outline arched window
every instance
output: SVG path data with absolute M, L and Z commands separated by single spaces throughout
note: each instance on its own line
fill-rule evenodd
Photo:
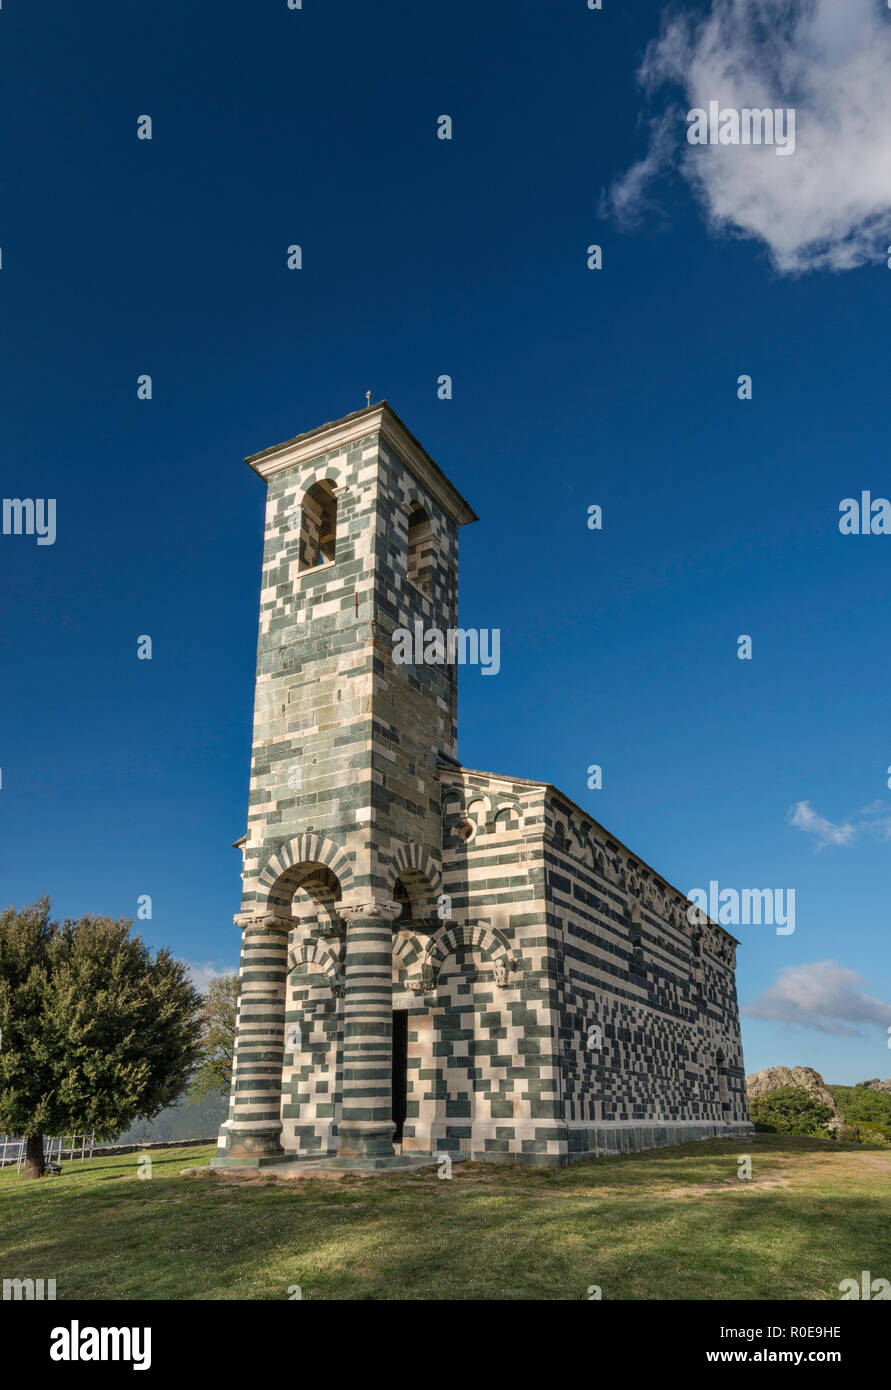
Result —
M 394 899 L 400 907 L 400 912 L 397 922 L 410 922 L 414 916 L 413 906 L 408 889 L 400 876 L 396 881 L 394 888 Z
M 329 481 L 323 480 L 312 485 L 304 495 L 301 513 L 301 523 L 299 553 L 299 570 L 306 570 L 334 560 L 336 547 L 337 503 L 333 486 Z
M 426 512 L 418 503 L 414 503 L 409 514 L 408 531 L 408 544 L 407 577 L 422 593 L 429 596 L 432 589 L 434 542 L 432 526 Z
M 730 1110 L 730 1100 L 728 1082 L 728 1070 L 725 1055 L 722 1049 L 718 1049 L 716 1053 L 716 1062 L 717 1076 L 720 1100 L 723 1115 L 726 1118 Z

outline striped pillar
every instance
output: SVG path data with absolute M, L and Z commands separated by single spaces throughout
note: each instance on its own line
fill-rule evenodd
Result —
M 293 924 L 290 918 L 267 913 L 261 915 L 241 914 L 234 919 L 243 932 L 240 968 L 240 989 L 229 1116 L 220 1130 L 217 1161 L 237 1160 L 272 1161 L 285 1157 L 281 1142 L 282 1069 L 284 1056 L 287 962 L 289 931 Z
M 402 909 L 394 902 L 377 902 L 354 906 L 339 906 L 339 913 L 347 922 L 345 943 L 342 1096 L 341 1118 L 338 1129 L 338 1159 L 376 1159 L 394 1156 L 392 1137 L 396 1127 L 392 1119 L 392 922 Z

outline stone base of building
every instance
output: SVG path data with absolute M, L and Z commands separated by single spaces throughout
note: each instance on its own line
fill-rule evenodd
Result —
M 748 1122 L 669 1121 L 656 1119 L 652 1120 L 574 1122 L 517 1120 L 511 1122 L 487 1121 L 451 1122 L 431 1125 L 424 1146 L 435 1153 L 447 1153 L 455 1161 L 485 1161 L 559 1167 L 584 1159 L 648 1150 L 682 1143 L 716 1139 L 752 1140 L 755 1128 Z M 406 1136 L 402 1152 L 412 1153 L 412 1137 Z
M 284 1176 L 295 1174 L 307 1175 L 320 1171 L 334 1171 L 350 1174 L 384 1173 L 391 1171 L 415 1171 L 426 1167 L 437 1166 L 439 1160 L 430 1154 L 417 1153 L 371 1158 L 341 1158 L 334 1155 L 321 1158 L 307 1158 L 291 1153 L 285 1153 L 281 1158 L 271 1159 L 227 1158 L 216 1157 L 210 1161 L 209 1166 L 214 1169 L 257 1169 L 275 1167 L 276 1172 Z
M 711 1139 L 731 1139 L 750 1140 L 754 1135 L 754 1127 L 750 1122 L 654 1121 L 633 1120 L 635 1121 L 575 1123 L 567 1126 L 569 1147 L 568 1161 L 573 1162 L 583 1158 L 609 1156 L 621 1153 L 642 1151 L 689 1142 L 698 1142 Z
M 424 1167 L 437 1165 L 438 1161 L 432 1154 L 418 1153 L 360 1158 L 332 1156 L 300 1165 L 314 1169 L 361 1173 L 395 1171 L 413 1171 Z
M 609 1156 L 713 1139 L 731 1139 L 749 1143 L 756 1133 L 750 1122 L 667 1121 L 653 1120 L 571 1122 L 523 1120 L 505 1121 L 442 1121 L 418 1127 L 424 1134 L 405 1134 L 401 1155 L 338 1156 L 335 1135 L 325 1136 L 333 1146 L 327 1153 L 317 1149 L 285 1150 L 282 1154 L 232 1157 L 221 1155 L 211 1160 L 210 1167 L 244 1169 L 288 1165 L 309 1171 L 316 1168 L 348 1172 L 409 1171 L 438 1163 L 445 1154 L 454 1162 L 479 1161 L 558 1167 L 586 1159 Z
M 294 1155 L 286 1152 L 276 1155 L 266 1155 L 231 1157 L 219 1155 L 210 1160 L 209 1167 L 224 1169 L 255 1169 L 278 1166 L 294 1161 Z

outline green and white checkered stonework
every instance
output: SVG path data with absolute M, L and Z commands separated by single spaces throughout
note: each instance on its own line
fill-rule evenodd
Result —
M 253 456 L 248 462 L 268 484 L 248 827 L 243 841 L 241 990 L 231 1098 L 215 1164 L 249 1166 L 312 1158 L 343 1166 L 387 1167 L 426 1153 L 560 1165 L 578 1156 L 721 1135 L 749 1135 L 735 986 L 734 939 L 714 923 L 689 924 L 687 900 L 554 787 L 463 769 L 457 761 L 456 667 L 447 663 L 402 665 L 393 659 L 394 628 L 457 628 L 458 528 L 477 517 L 385 402 Z

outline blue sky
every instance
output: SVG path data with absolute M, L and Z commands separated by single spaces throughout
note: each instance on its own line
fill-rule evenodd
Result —
M 136 915 L 139 894 L 154 901 L 143 935 L 202 968 L 236 963 L 239 856 L 230 846 L 245 828 L 264 487 L 241 460 L 250 453 L 385 396 L 482 517 L 461 533 L 462 624 L 502 629 L 500 676 L 462 672 L 459 754 L 466 765 L 555 783 L 676 885 L 796 890 L 796 932 L 736 928 L 746 1070 L 803 1063 L 842 1083 L 891 1073 L 888 902 L 891 849 L 888 602 L 891 537 L 840 535 L 839 502 L 864 490 L 889 497 L 887 327 L 891 299 L 888 129 L 875 95 L 890 87 L 891 13 L 871 0 L 848 0 L 845 46 L 822 0 L 795 41 L 796 153 L 688 147 L 683 116 L 703 91 L 723 100 L 730 69 L 790 100 L 772 71 L 789 31 L 789 0 L 762 0 L 761 50 L 744 30 L 740 0 L 685 6 L 689 30 L 665 29 L 659 4 L 411 3 L 156 4 L 137 13 L 105 2 L 78 9 L 51 0 L 38 11 L 3 7 L 0 70 L 2 495 L 57 498 L 57 541 L 0 535 L 3 606 L 0 740 L 3 902 L 23 903 L 49 891 L 57 914 Z M 603 766 L 603 790 L 586 789 L 586 767 Z M 303 270 L 286 270 L 289 244 L 303 246 Z M 141 633 L 153 636 L 153 661 L 135 658 Z M 152 374 L 153 400 L 137 400 L 139 374 Z M 737 660 L 738 635 L 752 635 L 753 660 Z M 603 270 L 586 268 L 591 243 L 603 246 Z M 442 113 L 453 116 L 453 140 L 435 137 Z M 585 524 L 593 503 L 604 507 L 602 532 Z M 135 138 L 141 114 L 153 119 L 152 141 Z M 442 373 L 453 377 L 453 400 L 436 398 Z M 752 375 L 752 401 L 736 397 L 742 373 Z

